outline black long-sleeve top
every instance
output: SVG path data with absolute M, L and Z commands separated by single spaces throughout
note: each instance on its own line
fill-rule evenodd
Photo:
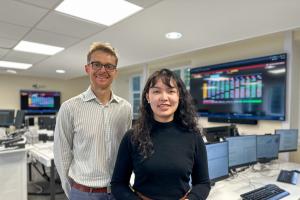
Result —
M 112 187 L 112 193 L 117 200 L 139 200 L 138 196 L 130 189 L 129 184 L 132 171 L 135 175 L 133 189 L 152 199 L 159 200 L 177 200 L 181 198 L 188 192 L 190 188 L 189 184 L 190 176 L 192 177 L 192 189 L 188 195 L 188 200 L 199 200 L 206 199 L 210 190 L 210 183 L 208 173 L 207 158 L 206 149 L 203 141 L 201 135 L 189 132 L 181 128 L 173 122 L 163 123 L 156 122 L 151 133 L 151 137 L 154 147 L 154 153 L 148 159 L 143 159 L 138 150 L 137 145 L 133 144 L 131 139 L 132 135 L 132 130 L 128 131 L 123 138 L 119 148 L 119 150 L 111 183 Z

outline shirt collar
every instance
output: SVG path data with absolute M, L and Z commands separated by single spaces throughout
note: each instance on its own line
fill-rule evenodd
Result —
M 91 88 L 91 86 L 89 86 L 89 88 L 84 92 L 83 92 L 82 96 L 83 94 L 83 100 L 85 101 L 89 101 L 95 99 L 97 99 L 96 95 L 94 93 Z M 113 91 L 111 91 L 112 93 L 111 98 L 109 102 L 110 103 L 115 102 L 119 103 L 121 99 L 119 98 L 121 97 L 119 97 L 113 93 Z

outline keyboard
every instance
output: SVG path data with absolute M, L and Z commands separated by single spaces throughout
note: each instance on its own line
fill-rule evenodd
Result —
M 281 170 L 278 176 L 277 181 L 281 182 L 288 183 L 296 185 L 298 180 L 298 173 L 294 171 Z
M 278 187 L 277 185 L 273 184 L 267 184 L 267 185 L 240 195 L 241 196 L 243 200 L 278 200 L 284 197 L 289 195 L 290 194 L 286 191 Z

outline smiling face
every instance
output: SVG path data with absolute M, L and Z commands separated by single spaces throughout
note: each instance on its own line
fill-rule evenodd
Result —
M 164 84 L 160 78 L 152 88 L 151 86 L 146 96 L 146 97 L 148 101 L 153 112 L 154 119 L 159 122 L 169 122 L 173 120 L 174 118 L 174 114 L 176 111 L 178 107 L 179 103 L 179 92 L 176 85 L 174 80 L 172 78 L 170 82 L 170 88 L 169 86 Z
M 95 91 L 101 89 L 101 90 L 110 89 L 110 87 L 117 73 L 117 70 L 115 69 L 111 71 L 106 70 L 105 67 L 101 67 L 97 69 L 93 69 L 92 64 L 86 64 L 85 69 L 86 73 L 89 75 L 92 89 Z M 116 59 L 117 58 L 112 55 L 105 52 L 98 50 L 100 51 L 96 51 L 91 54 L 90 63 L 94 62 L 98 62 L 104 64 L 102 65 L 109 64 L 116 65 Z

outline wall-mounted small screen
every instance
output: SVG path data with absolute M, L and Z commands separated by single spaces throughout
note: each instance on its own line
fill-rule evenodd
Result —
M 59 110 L 60 104 L 60 92 L 56 91 L 41 91 L 25 90 L 21 90 L 20 93 L 20 98 L 21 110 L 25 111 L 27 115 L 34 114 L 54 114 Z

